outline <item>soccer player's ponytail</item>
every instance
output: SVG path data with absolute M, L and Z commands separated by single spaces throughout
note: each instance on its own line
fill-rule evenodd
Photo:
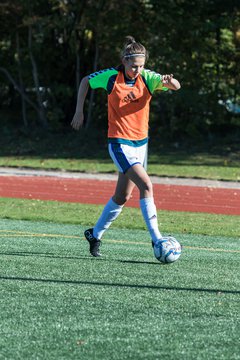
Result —
M 134 37 L 130 36 L 126 36 L 125 41 L 121 56 L 123 60 L 123 58 L 128 59 L 132 57 L 140 56 L 144 56 L 147 62 L 148 57 L 148 53 L 145 47 L 140 43 L 135 41 Z

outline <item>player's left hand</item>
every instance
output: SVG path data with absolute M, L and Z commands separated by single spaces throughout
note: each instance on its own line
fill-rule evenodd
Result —
M 173 74 L 164 74 L 166 75 L 162 75 L 162 82 L 163 84 L 167 84 L 171 83 L 172 77 L 173 79 Z

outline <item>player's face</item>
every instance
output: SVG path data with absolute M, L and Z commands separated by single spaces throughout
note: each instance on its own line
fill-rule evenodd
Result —
M 141 73 L 144 68 L 145 62 L 145 57 L 139 56 L 138 56 L 134 58 L 125 59 L 123 60 L 123 64 L 125 68 L 125 75 L 130 79 L 135 79 Z

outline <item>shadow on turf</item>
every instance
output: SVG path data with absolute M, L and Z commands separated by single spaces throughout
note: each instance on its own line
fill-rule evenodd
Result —
M 104 257 L 99 258 L 95 258 L 91 256 L 88 255 L 84 256 L 60 256 L 56 255 L 53 253 L 47 253 L 27 252 L 9 252 L 7 253 L 0 253 L 0 255 L 13 256 L 23 256 L 21 257 L 30 256 L 35 256 L 47 258 L 64 259 L 74 260 L 81 259 L 88 260 L 107 261 L 111 261 L 124 263 L 135 264 L 158 265 L 156 266 L 162 265 L 158 262 L 141 261 L 133 260 L 122 260 L 116 259 L 102 258 Z
M 180 291 L 195 292 L 215 293 L 216 295 L 227 294 L 239 295 L 240 291 L 234 290 L 209 289 L 199 288 L 183 288 L 179 287 L 157 286 L 152 285 L 130 284 L 113 283 L 101 282 L 82 281 L 72 280 L 66 280 L 48 279 L 34 278 L 14 277 L 0 276 L 0 280 L 13 281 L 36 282 L 54 284 L 63 284 L 78 285 L 101 286 L 121 288 L 134 288 L 141 289 L 164 290 Z

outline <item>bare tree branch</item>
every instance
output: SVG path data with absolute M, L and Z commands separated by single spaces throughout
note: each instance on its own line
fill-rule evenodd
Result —
M 25 93 L 26 92 L 23 92 L 21 88 L 14 79 L 8 71 L 8 70 L 2 67 L 0 67 L 0 71 L 5 74 L 5 75 L 8 79 L 13 85 L 14 87 L 26 101 L 29 105 L 33 107 L 38 113 L 39 111 L 39 110 L 37 106 L 33 103 Z
M 21 91 L 21 96 L 22 110 L 23 122 L 25 127 L 28 127 L 28 124 L 26 110 L 26 101 L 22 94 L 25 93 L 25 89 L 24 88 L 22 72 L 21 60 L 20 47 L 19 38 L 19 34 L 17 31 L 16 35 L 16 39 L 17 55 L 17 60 L 19 79 L 19 84 Z
M 42 95 L 40 89 L 39 78 L 38 74 L 37 65 L 35 59 L 33 55 L 32 48 L 32 28 L 30 24 L 28 27 L 28 44 L 30 59 L 31 59 L 33 78 L 37 96 L 38 108 L 38 112 L 39 118 L 43 126 L 43 127 L 47 127 L 47 119 L 45 114 L 45 110 L 43 104 L 43 100 Z

